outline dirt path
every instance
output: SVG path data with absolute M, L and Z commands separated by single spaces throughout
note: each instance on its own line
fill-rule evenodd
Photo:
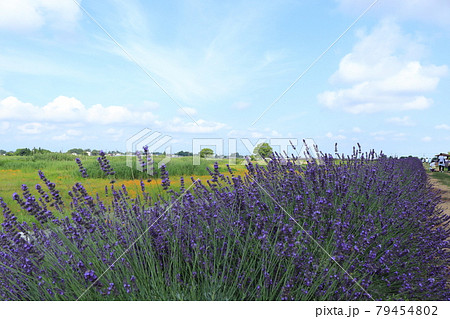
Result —
M 450 215 L 450 187 L 447 186 L 443 184 L 438 180 L 430 176 L 430 180 L 433 186 L 441 192 L 441 197 L 443 201 L 444 202 L 439 205 L 443 209 L 445 214 Z

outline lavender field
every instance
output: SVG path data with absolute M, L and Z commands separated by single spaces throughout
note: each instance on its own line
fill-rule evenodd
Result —
M 449 218 L 444 216 L 439 208 L 439 195 L 433 190 L 420 160 L 416 158 L 400 159 L 356 151 L 352 156 L 335 158 L 327 154 L 319 161 L 311 161 L 306 165 L 300 165 L 296 158 L 286 159 L 276 156 L 266 165 L 260 166 L 248 162 L 246 176 L 221 172 L 216 164 L 209 180 L 181 181 L 181 187 L 174 188 L 164 167 L 161 172 L 163 193 L 159 196 L 150 195 L 145 181 L 141 181 L 141 194 L 132 196 L 118 183 L 107 183 L 106 191 L 113 201 L 107 204 L 94 194 L 89 194 L 82 183 L 75 184 L 71 193 L 71 202 L 63 202 L 56 186 L 41 173 L 42 185 L 23 185 L 21 191 L 11 195 L 24 211 L 35 217 L 36 223 L 19 223 L 4 200 L 0 198 L 4 218 L 0 235 L 0 295 L 2 300 L 449 300 Z M 114 175 L 108 160 L 105 156 L 100 162 L 104 172 Z M 79 161 L 80 171 L 85 175 L 83 164 Z M 55 218 L 56 213 L 68 216 L 64 218 Z

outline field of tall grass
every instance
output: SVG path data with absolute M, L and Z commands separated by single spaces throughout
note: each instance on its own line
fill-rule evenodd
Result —
M 96 157 L 83 156 L 79 157 L 89 177 L 82 180 L 80 171 L 75 161 L 77 157 L 69 154 L 51 153 L 48 154 L 38 154 L 31 156 L 0 156 L 0 195 L 16 215 L 20 221 L 34 222 L 33 217 L 25 213 L 12 198 L 12 194 L 18 190 L 24 183 L 33 189 L 36 184 L 42 184 L 38 173 L 39 169 L 45 176 L 57 185 L 63 199 L 70 201 L 68 193 L 78 181 L 83 180 L 83 184 L 91 194 L 99 194 L 100 198 L 108 200 L 105 196 L 105 187 L 112 178 L 120 185 L 125 184 L 132 195 L 136 195 L 140 190 L 140 179 L 144 180 L 148 187 L 148 191 L 155 196 L 163 192 L 160 183 L 160 169 L 158 165 L 164 156 L 154 156 L 153 171 L 151 175 L 138 169 L 139 165 L 137 158 L 133 157 L 132 162 L 132 167 L 127 166 L 126 156 L 109 157 L 110 164 L 115 170 L 114 177 L 106 176 L 100 168 Z M 177 157 L 170 160 L 166 165 L 168 172 L 173 178 L 173 187 L 179 186 L 179 177 L 183 176 L 189 178 L 193 176 L 197 178 L 205 178 L 209 177 L 208 168 L 212 169 L 215 160 L 200 159 L 200 165 L 193 165 L 193 157 Z M 245 167 L 240 159 L 231 167 L 232 171 L 238 174 L 243 174 Z M 228 160 L 222 159 L 216 161 L 220 164 L 222 173 L 227 171 L 226 165 Z M 1 221 L 4 216 L 0 216 Z M 147 182 L 148 178 L 152 181 Z

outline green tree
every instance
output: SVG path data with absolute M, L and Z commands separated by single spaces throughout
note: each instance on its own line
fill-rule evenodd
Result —
M 7 151 L 3 150 L 0 150 L 0 155 L 4 155 L 8 152 Z
M 212 157 L 214 155 L 214 151 L 212 149 L 208 148 L 205 148 L 200 151 L 200 156 L 201 158 Z
M 254 150 L 254 154 L 257 156 L 264 158 L 270 157 L 272 155 L 273 151 L 272 147 L 267 143 L 261 143 L 257 145 Z
M 182 156 L 190 156 L 194 155 L 190 152 L 186 151 L 180 151 L 176 153 L 175 154 L 175 155 Z
M 22 149 L 17 149 L 14 153 L 14 155 L 19 156 L 28 156 L 32 155 L 32 151 L 28 148 L 20 148 Z
M 85 153 L 83 149 L 79 148 L 74 148 L 69 150 L 66 152 L 71 154 L 74 153 L 78 155 L 84 155 Z
M 48 154 L 52 152 L 49 150 L 43 149 L 39 147 L 38 149 L 34 148 L 31 150 L 32 154 Z

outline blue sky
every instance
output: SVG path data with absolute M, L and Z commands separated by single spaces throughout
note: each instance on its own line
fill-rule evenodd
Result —
M 192 149 L 193 140 L 223 140 L 226 154 L 228 143 L 235 143 L 239 152 L 246 154 L 251 146 L 263 141 L 312 138 L 323 152 L 334 152 L 334 143 L 338 143 L 340 151 L 348 153 L 359 142 L 364 150 L 373 149 L 392 155 L 431 156 L 435 152 L 450 151 L 449 65 L 450 61 L 450 3 L 446 0 L 380 0 L 283 95 L 276 104 L 272 104 L 371 4 L 374 0 L 296 1 L 82 1 L 64 0 L 17 0 L 0 2 L 0 149 L 11 150 L 23 147 L 42 147 L 56 151 L 77 147 L 126 151 L 126 141 L 145 128 L 173 138 L 163 148 L 170 147 L 173 152 Z

